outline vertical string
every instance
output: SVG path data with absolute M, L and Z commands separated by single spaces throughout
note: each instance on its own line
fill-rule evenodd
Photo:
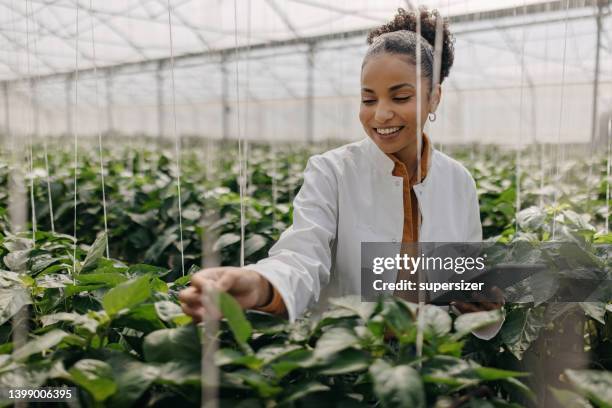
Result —
M 539 206 L 542 210 L 544 207 L 544 188 L 546 176 L 548 172 L 544 167 L 545 155 L 546 151 L 544 142 L 540 142 L 539 145 L 540 150 L 539 155 L 540 177 L 540 185 Z M 545 29 L 544 56 L 544 77 L 548 77 L 548 66 L 549 32 L 549 24 L 545 24 Z M 549 2 L 548 8 L 550 8 L 550 4 Z
M 174 73 L 174 65 L 173 42 L 171 12 L 170 0 L 167 0 L 168 10 L 169 37 L 170 41 L 170 51 L 171 55 L 170 60 L 171 82 L 172 90 L 173 123 L 173 133 L 175 140 L 175 153 L 176 157 L 177 179 L 178 210 L 179 214 L 179 232 L 180 242 L 181 264 L 182 277 L 185 275 L 184 253 L 183 240 L 182 211 L 181 184 L 180 147 L 180 140 L 177 131 L 176 106 L 175 78 Z
M 416 20 L 416 96 L 417 100 L 416 105 L 416 109 L 417 113 L 416 118 L 416 157 L 417 165 L 416 172 L 417 176 L 416 183 L 420 183 L 421 177 L 421 152 L 422 148 L 421 115 L 422 106 L 421 99 L 422 92 L 421 85 L 421 78 L 422 74 L 421 65 L 422 61 L 421 20 L 421 16 L 419 8 L 415 8 Z M 417 325 L 416 348 L 416 355 L 418 360 L 422 357 L 423 347 L 423 341 L 424 309 L 425 301 L 423 291 L 418 291 L 418 306 Z M 417 230 L 420 234 L 420 215 L 417 219 L 418 226 Z M 421 271 L 419 271 L 417 281 L 422 280 Z M 417 253 L 421 252 L 417 241 Z M 422 238 L 419 236 L 418 241 Z
M 74 237 L 73 250 L 73 280 L 76 285 L 75 275 L 76 273 L 76 253 L 78 237 L 77 236 L 77 205 L 78 183 L 77 179 L 78 169 L 78 116 L 76 110 L 78 106 L 78 90 L 79 68 L 78 62 L 79 48 L 79 4 L 75 2 L 76 12 L 76 33 L 75 37 L 76 41 L 75 58 L 75 73 L 74 78 L 75 100 L 73 105 L 74 109 L 72 117 L 73 123 L 74 149 L 74 202 L 73 233 Z
M 244 114 L 245 122 L 245 128 L 246 130 L 249 119 L 250 99 L 250 66 L 251 38 L 251 0 L 247 0 L 247 47 L 246 70 L 246 77 L 245 84 L 246 90 Z M 248 160 L 249 156 L 249 138 L 250 132 L 246 132 L 243 139 L 244 149 L 244 181 L 243 194 L 248 196 L 248 187 L 250 184 L 250 177 Z M 247 221 L 244 207 L 242 211 L 244 214 L 244 227 L 246 228 Z M 244 233 L 241 234 L 241 239 L 244 240 Z M 244 259 L 240 265 L 244 267 Z M 244 197 L 242 197 L 241 202 L 243 201 Z
M 34 188 L 35 184 L 34 181 L 35 177 L 34 173 L 33 156 L 33 133 L 28 125 L 33 121 L 29 119 L 27 129 L 29 140 L 29 166 L 30 176 L 29 174 L 30 182 L 30 194 L 32 238 L 33 242 L 36 242 L 36 232 L 37 228 L 36 217 L 36 211 L 34 195 Z M 25 5 L 26 10 L 25 14 L 26 30 L 26 54 L 27 76 L 29 79 L 31 74 L 30 53 L 29 22 L 28 7 L 28 0 L 26 0 Z M 34 109 L 34 95 L 32 87 L 30 87 L 30 107 L 29 111 L 31 117 Z
M 91 32 L 92 52 L 94 72 L 95 89 L 96 119 L 96 123 L 98 136 L 99 158 L 101 182 L 104 229 L 105 235 L 106 257 L 110 259 L 108 230 L 107 211 L 106 203 L 105 184 L 102 139 L 102 135 L 100 123 L 100 114 L 98 80 L 96 57 L 96 53 L 94 29 L 94 25 L 92 22 L 91 27 Z M 93 13 L 92 0 L 90 0 L 89 9 L 90 18 L 93 22 L 92 13 Z
M 564 30 L 564 39 L 562 63 L 561 93 L 560 100 L 560 105 L 558 125 L 557 145 L 557 149 L 555 157 L 555 166 L 556 170 L 555 181 L 558 181 L 560 168 L 559 153 L 561 142 L 561 136 L 562 122 L 564 110 L 564 93 L 565 75 L 566 61 L 567 39 L 569 8 L 569 0 L 566 0 L 566 8 Z M 556 222 L 558 198 L 558 188 L 555 184 L 553 203 L 552 237 L 553 242 L 556 237 Z
M 243 151 L 242 144 L 240 102 L 239 79 L 238 54 L 238 12 L 237 1 L 234 0 L 234 27 L 235 55 L 236 59 L 235 64 L 236 92 L 237 125 L 238 146 L 239 166 L 239 183 L 240 205 L 240 267 L 244 267 L 244 247 L 245 225 L 245 208 L 244 204 L 245 184 L 245 172 L 243 168 Z
M 610 206 L 610 185 L 611 163 L 611 150 L 612 128 L 612 118 L 608 119 L 607 134 L 607 159 L 606 182 L 606 207 L 605 226 L 604 228 L 605 234 L 609 234 L 609 228 Z
M 518 214 L 521 209 L 521 158 L 522 146 L 523 122 L 523 104 L 524 88 L 525 66 L 525 41 L 526 29 L 523 25 L 522 32 L 522 39 L 520 64 L 521 64 L 520 94 L 519 99 L 519 132 L 517 140 L 515 163 L 516 192 L 515 203 L 515 236 L 517 236 L 519 229 Z M 524 0 L 523 5 L 524 14 L 526 15 L 526 3 Z

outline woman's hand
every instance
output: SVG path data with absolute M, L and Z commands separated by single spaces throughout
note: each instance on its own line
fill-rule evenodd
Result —
M 214 318 L 220 318 L 218 311 L 214 310 L 208 310 L 203 304 L 203 295 L 205 303 L 210 303 L 209 291 L 213 290 L 226 292 L 234 297 L 243 309 L 247 309 L 262 306 L 269 302 L 272 294 L 272 288 L 269 282 L 257 272 L 243 268 L 233 267 L 216 267 L 202 270 L 194 274 L 191 279 L 191 286 L 180 291 L 179 298 L 183 311 L 197 322 L 202 321 L 207 313 Z
M 473 301 L 466 302 L 458 301 L 451 302 L 451 306 L 456 308 L 461 313 L 467 313 L 500 309 L 505 303 L 503 292 L 497 287 L 493 287 L 491 290 L 489 295 L 485 297 L 484 295 L 477 293 L 473 293 L 472 296 Z

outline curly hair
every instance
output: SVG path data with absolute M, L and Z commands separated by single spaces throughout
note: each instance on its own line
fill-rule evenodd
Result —
M 416 64 L 417 32 L 417 19 L 420 18 L 421 50 L 421 65 L 423 75 L 433 79 L 434 61 L 434 50 L 438 20 L 442 18 L 437 10 L 429 10 L 422 5 L 415 13 L 399 8 L 392 21 L 372 30 L 368 35 L 367 42 L 370 46 L 364 59 L 364 65 L 369 57 L 383 52 L 408 56 L 412 62 Z M 442 19 L 442 46 L 439 83 L 441 83 L 449 74 L 454 58 L 454 38 L 450 32 L 447 19 Z

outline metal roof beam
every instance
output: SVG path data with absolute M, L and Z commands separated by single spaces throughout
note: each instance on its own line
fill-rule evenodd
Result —
M 247 51 L 254 51 L 308 44 L 326 41 L 342 40 L 365 36 L 370 30 L 369 28 L 337 33 L 332 33 L 300 38 L 294 38 L 240 46 L 236 48 L 229 48 L 195 52 L 174 56 L 175 62 L 197 58 L 225 58 L 230 59 L 242 54 Z M 598 0 L 556 0 L 525 7 L 521 6 L 493 11 L 472 13 L 450 17 L 450 23 L 460 23 L 472 21 L 494 20 L 511 16 L 517 17 L 526 14 L 546 13 L 550 11 L 564 10 L 564 6 L 568 4 L 568 8 L 584 9 L 596 5 Z M 537 24 L 569 21 L 594 18 L 590 14 L 540 21 L 511 23 L 502 25 L 472 29 L 457 30 L 455 34 L 467 34 L 482 31 L 490 31 L 502 28 L 517 28 Z M 147 60 L 102 66 L 98 66 L 98 71 L 109 70 L 115 71 L 130 68 L 142 69 L 149 65 L 166 64 L 170 62 L 170 57 L 162 57 Z M 73 70 L 65 72 L 45 75 L 41 75 L 40 79 L 60 78 L 73 74 Z M 93 67 L 79 70 L 80 76 L 93 73 Z M 1 82 L 11 82 L 15 80 L 6 80 Z M 480 16 L 481 20 L 477 20 L 476 16 Z M 352 44 L 344 47 L 357 46 Z

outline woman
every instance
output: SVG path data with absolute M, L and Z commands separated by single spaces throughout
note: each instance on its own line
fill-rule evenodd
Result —
M 293 224 L 270 250 L 269 257 L 243 268 L 225 267 L 205 269 L 193 275 L 191 286 L 180 293 L 183 310 L 197 321 L 201 320 L 206 312 L 200 300 L 205 287 L 230 292 L 244 309 L 256 309 L 287 316 L 292 322 L 307 309 L 324 308 L 326 299 L 335 296 L 360 293 L 361 275 L 360 254 L 361 242 L 474 242 L 483 240 L 475 183 L 467 170 L 459 163 L 433 148 L 422 129 L 428 118 L 435 121 L 435 113 L 441 98 L 441 86 L 434 83 L 434 48 L 438 13 L 421 8 L 419 12 L 421 28 L 421 73 L 417 79 L 416 52 L 417 48 L 416 15 L 400 9 L 392 21 L 372 31 L 368 37 L 369 47 L 362 65 L 360 120 L 368 138 L 310 158 L 304 173 L 304 183 L 294 202 Z M 442 31 L 443 35 L 440 70 L 440 83 L 447 77 L 453 62 L 453 48 L 452 37 L 445 21 Z M 500 304 L 484 303 L 478 304 L 461 304 L 457 307 L 463 312 L 497 308 Z M 478 337 L 490 338 L 497 332 L 501 323 L 482 331 Z M 417 80 L 420 80 L 421 111 L 417 111 Z

